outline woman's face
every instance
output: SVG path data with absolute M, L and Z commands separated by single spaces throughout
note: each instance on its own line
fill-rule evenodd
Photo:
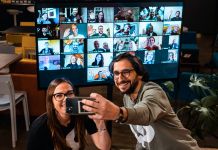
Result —
M 152 46 L 153 45 L 155 44 L 155 39 L 153 37 L 149 39 Z
M 102 57 L 100 54 L 96 56 L 96 60 L 99 61 L 103 58 Z
M 75 64 L 77 60 L 75 56 L 72 56 L 71 59 L 71 63 L 74 64 Z
M 54 97 L 53 95 L 52 100 L 53 104 L 58 116 L 59 117 L 64 118 L 69 116 L 66 112 L 66 97 L 64 97 L 64 99 L 60 101 L 61 100 L 57 101 Z M 55 88 L 55 89 L 53 94 L 62 93 L 66 94 L 67 93 L 70 91 L 74 90 L 73 89 L 71 85 L 65 82 L 60 84 Z M 74 98 L 74 95 L 73 96 Z
M 104 12 L 99 12 L 98 17 L 100 20 L 103 19 L 104 14 L 102 13 Z

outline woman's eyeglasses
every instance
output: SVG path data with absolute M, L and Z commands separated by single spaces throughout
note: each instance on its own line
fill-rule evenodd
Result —
M 133 69 L 125 69 L 120 72 L 118 71 L 114 71 L 113 74 L 114 79 L 118 79 L 120 74 L 123 76 L 121 77 L 128 78 L 130 75 L 131 71 L 135 70 Z
M 73 90 L 71 90 L 65 93 L 57 93 L 53 94 L 53 98 L 54 97 L 56 101 L 60 101 L 64 100 L 65 97 L 69 98 L 73 98 L 75 95 Z

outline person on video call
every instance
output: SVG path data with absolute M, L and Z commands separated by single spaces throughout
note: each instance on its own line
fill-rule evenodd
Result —
M 82 18 L 79 14 L 78 12 L 78 8 L 72 8 L 72 13 L 66 21 L 70 22 L 79 23 L 83 23 L 83 19 Z
M 63 38 L 63 39 L 67 39 L 80 38 L 85 38 L 85 36 L 81 34 L 78 34 L 78 29 L 76 24 L 72 24 L 71 27 L 72 28 L 68 28 L 64 31 Z
M 168 62 L 176 62 L 175 56 L 174 52 L 168 52 Z
M 103 11 L 99 11 L 96 17 L 96 18 L 95 22 L 98 23 L 104 23 L 104 15 Z
M 139 58 L 128 53 L 123 53 L 114 58 L 110 65 L 109 70 L 113 74 L 114 82 L 116 86 L 124 96 L 123 95 L 123 100 L 124 106 L 120 107 L 114 104 L 112 101 L 108 100 L 101 95 L 97 93 L 91 93 L 90 96 L 96 100 L 94 102 L 83 98 L 82 103 L 86 104 L 82 106 L 84 110 L 96 113 L 88 116 L 92 119 L 97 119 L 114 120 L 118 123 L 129 124 L 131 129 L 137 140 L 136 149 L 139 150 L 175 150 L 173 149 L 182 150 L 199 150 L 197 143 L 191 136 L 189 130 L 185 129 L 175 113 L 172 108 L 166 94 L 161 87 L 157 84 L 153 82 L 148 82 L 148 74 Z
M 43 26 L 39 32 L 38 35 L 38 37 L 43 38 L 51 38 L 52 36 L 50 32 L 49 31 L 48 27 L 47 26 Z
M 143 34 L 142 32 L 143 35 L 152 36 L 157 36 L 157 33 L 153 31 L 153 25 L 150 23 L 146 25 L 146 30 L 143 29 Z
M 54 53 L 53 48 L 51 48 L 49 47 L 49 43 L 47 40 L 44 44 L 44 48 L 38 53 L 40 54 L 53 55 L 54 55 Z
M 106 74 L 102 71 L 101 70 L 99 71 L 98 72 L 94 77 L 94 80 L 106 80 L 107 78 Z
M 155 44 L 155 39 L 152 35 L 151 37 L 148 37 L 147 40 L 147 44 L 145 48 L 145 49 L 150 50 L 160 50 L 161 49 L 160 46 L 156 45 Z
M 98 40 L 95 40 L 94 43 L 94 50 L 93 48 L 92 52 L 105 52 L 107 51 L 102 48 L 100 48 L 100 45 Z
M 84 52 L 83 49 L 85 47 L 81 46 L 84 44 L 82 43 L 80 43 L 76 41 L 71 40 L 67 40 L 65 41 L 66 45 L 64 47 L 64 52 L 77 53 L 83 53 Z
M 134 21 L 133 16 L 133 11 L 130 9 L 128 9 L 126 15 L 125 16 L 125 20 L 128 22 L 133 22 Z
M 55 62 L 50 60 L 50 56 L 42 56 L 41 59 L 42 57 L 42 61 L 40 61 L 39 69 L 42 70 L 55 70 L 60 69 L 60 65 L 59 64 L 55 64 L 52 62 Z
M 97 67 L 103 67 L 104 65 L 104 58 L 102 54 L 101 53 L 97 53 L 95 57 L 94 63 L 93 61 L 91 65 Z
M 108 42 L 103 42 L 103 48 L 105 51 L 106 52 L 110 52 L 110 48 L 109 47 Z
M 148 52 L 150 51 L 145 51 L 145 56 L 144 63 L 147 64 L 154 64 L 154 53 L 152 51 Z
M 104 33 L 104 32 L 103 28 L 104 30 L 103 25 L 99 25 L 98 28 L 98 33 L 93 34 L 92 37 L 99 37 L 104 38 L 108 38 L 108 35 Z
M 178 49 L 179 47 L 177 42 L 176 44 L 176 39 L 173 39 L 171 44 L 169 44 L 169 49 Z
M 37 24 L 51 24 L 51 22 L 48 17 L 48 14 L 46 13 L 42 13 L 42 15 L 40 10 L 39 17 L 38 19 L 37 17 Z
M 176 11 L 175 16 L 176 17 L 171 18 L 172 10 L 170 13 L 169 20 L 174 21 L 182 21 L 182 17 L 180 17 L 180 11 Z
M 69 64 L 65 67 L 72 69 L 79 69 L 83 68 L 83 67 L 82 63 L 83 65 L 81 58 L 79 58 L 79 56 L 75 54 L 71 55 L 71 56 Z
M 66 113 L 66 98 L 71 98 L 75 97 L 73 85 L 70 81 L 63 78 L 58 78 L 51 81 L 48 87 L 46 97 L 46 112 L 37 118 L 32 124 L 31 128 L 29 132 L 27 144 L 27 150 L 41 150 L 39 149 L 48 150 L 66 150 L 70 149 L 77 150 L 85 149 L 87 145 L 85 137 L 89 134 L 93 142 L 98 149 L 106 150 L 110 150 L 111 144 L 111 140 L 108 132 L 106 128 L 105 120 L 92 120 L 85 116 L 73 116 Z
M 130 23 L 126 23 L 125 25 L 124 23 L 123 29 L 121 29 L 116 33 L 114 34 L 117 36 L 134 36 L 134 32 L 132 35 L 130 32 L 131 28 L 131 24 Z

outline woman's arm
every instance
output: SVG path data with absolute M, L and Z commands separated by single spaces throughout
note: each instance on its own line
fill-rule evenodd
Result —
M 97 148 L 101 149 L 102 150 L 110 150 L 111 146 L 111 139 L 106 127 L 105 122 L 104 120 L 94 120 L 97 128 L 98 130 L 97 132 L 91 135 L 91 137 L 93 141 Z

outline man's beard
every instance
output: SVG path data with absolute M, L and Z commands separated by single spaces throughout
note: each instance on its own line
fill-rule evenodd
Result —
M 133 93 L 138 85 L 138 83 L 139 83 L 137 79 L 135 79 L 132 83 L 130 82 L 130 86 L 128 90 L 123 92 L 121 91 L 122 94 L 128 94 L 128 95 Z M 130 81 L 123 81 L 125 82 L 129 82 Z

